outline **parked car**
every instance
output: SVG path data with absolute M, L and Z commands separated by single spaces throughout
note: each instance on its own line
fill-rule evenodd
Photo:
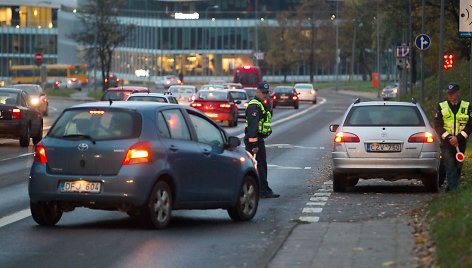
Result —
M 238 109 L 237 105 L 239 101 L 235 101 L 231 94 L 226 90 L 199 90 L 195 99 L 190 106 L 201 111 L 211 118 L 217 122 L 227 122 L 229 127 L 233 127 L 237 126 L 238 122 Z
M 430 124 L 426 115 L 418 103 L 373 101 L 374 102 L 362 102 L 356 101 L 348 109 L 340 125 L 336 124 L 330 126 L 330 130 L 335 133 L 332 155 L 333 163 L 333 191 L 345 191 L 348 186 L 355 186 L 360 179 L 382 178 L 386 180 L 413 179 L 420 179 L 428 191 L 437 192 L 440 186 L 439 177 L 440 155 L 439 138 Z
M 138 218 L 151 228 L 165 228 L 170 222 L 172 210 L 183 209 L 226 209 L 230 217 L 237 222 L 251 220 L 257 212 L 259 197 L 259 181 L 253 157 L 240 147 L 240 140 L 236 137 L 228 137 L 227 133 L 208 117 L 189 107 L 165 103 L 137 102 L 115 102 L 111 104 L 103 102 L 95 102 L 78 105 L 64 110 L 45 137 L 35 148 L 34 162 L 31 169 L 28 189 L 32 218 L 40 225 L 55 225 L 61 218 L 64 212 L 72 211 L 77 207 L 96 209 L 124 211 L 132 217 Z
M 148 101 L 155 102 L 168 103 L 179 104 L 178 100 L 171 94 L 169 93 L 133 93 L 125 100 L 128 101 Z
M 33 144 L 37 144 L 42 139 L 43 129 L 43 119 L 42 114 L 37 108 L 30 105 L 29 103 L 29 97 L 27 93 L 21 89 L 15 88 L 0 88 L 0 138 L 5 138 L 18 139 L 21 147 L 28 147 L 32 138 Z
M 309 101 L 316 105 L 317 101 L 317 89 L 315 89 L 313 85 L 308 83 L 296 83 L 294 86 L 295 90 L 299 93 L 298 94 L 299 101 Z
M 27 93 L 29 97 L 29 104 L 32 106 L 37 108 L 43 115 L 43 116 L 47 116 L 48 114 L 48 105 L 49 105 L 47 96 L 46 94 L 40 85 L 34 84 L 16 84 L 11 87 L 21 89 Z
M 101 98 L 102 101 L 126 101 L 129 96 L 134 93 L 143 92 L 148 93 L 150 92 L 148 88 L 147 87 L 135 86 L 119 86 L 121 87 L 108 88 L 104 93 Z
M 299 109 L 299 100 L 297 91 L 291 86 L 277 86 L 276 88 L 275 86 L 272 96 L 272 107 L 275 108 L 280 105 L 281 106 L 293 106 L 295 110 L 296 109 Z
M 196 87 L 192 85 L 174 85 L 170 87 L 168 91 L 179 101 L 179 104 L 188 106 L 195 98 L 197 91 Z
M 245 118 L 245 112 L 250 100 L 245 90 L 241 89 L 228 89 L 228 90 L 233 98 L 237 103 L 236 104 L 238 108 L 238 117 L 243 118 Z
M 388 100 L 396 98 L 398 93 L 399 85 L 398 83 L 394 83 L 389 85 L 388 85 L 381 90 L 380 93 L 380 97 L 384 100 Z

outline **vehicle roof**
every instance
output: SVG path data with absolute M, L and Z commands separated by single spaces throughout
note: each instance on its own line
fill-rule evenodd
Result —
M 218 92 L 229 93 L 229 90 L 225 89 L 204 89 L 200 90 L 196 93 L 205 92 Z
M 170 89 L 171 88 L 189 88 L 194 89 L 197 87 L 193 85 L 172 85 L 168 88 Z
M 246 93 L 244 94 L 248 93 L 243 89 L 226 89 L 226 91 L 233 92 L 237 92 Z
M 15 87 L 19 87 L 28 86 L 28 87 L 32 86 L 36 87 L 40 87 L 40 85 L 34 84 L 25 84 L 27 83 L 23 84 L 23 83 L 21 84 L 15 84 L 10 86 Z
M 302 86 L 300 85 L 307 86 L 313 86 L 313 84 L 307 83 L 297 83 L 293 86 Z
M 274 88 L 289 88 L 293 89 L 295 87 L 293 86 L 277 86 Z
M 2 92 L 17 93 L 21 92 L 24 90 L 16 88 L 5 87 L 1 87 L 0 90 Z
M 106 90 L 109 91 L 115 91 L 138 90 L 148 91 L 149 89 L 147 87 L 137 86 L 121 86 L 117 87 L 111 87 Z
M 367 102 L 362 102 L 356 103 L 352 106 L 372 106 L 377 105 L 394 106 L 416 106 L 416 103 L 408 102 L 390 101 L 365 101 Z
M 169 97 L 173 95 L 171 94 L 155 93 L 137 92 L 136 93 L 132 93 L 129 97 L 134 96 L 142 96 L 159 97 Z
M 124 109 L 137 110 L 141 111 L 155 109 L 156 107 L 163 108 L 167 107 L 170 105 L 176 107 L 181 107 L 180 105 L 176 104 L 169 103 L 147 102 L 146 101 L 140 102 L 115 101 L 111 102 L 111 106 L 109 101 L 102 101 L 100 102 L 92 102 L 75 105 L 71 107 L 66 109 L 85 108 L 120 108 Z

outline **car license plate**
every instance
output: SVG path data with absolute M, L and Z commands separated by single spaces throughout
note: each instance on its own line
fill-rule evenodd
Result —
M 208 117 L 213 118 L 219 117 L 218 116 L 218 114 L 214 113 L 205 113 Z
M 81 180 L 77 180 L 79 181 L 63 181 L 61 182 L 59 187 L 61 192 L 70 192 L 89 193 L 99 193 L 101 190 L 101 182 L 92 182 Z
M 401 150 L 401 145 L 397 143 L 369 143 L 371 144 L 367 144 L 367 151 L 370 152 L 400 152 Z
M 284 95 L 283 96 L 282 94 L 281 99 L 288 99 L 288 96 Z

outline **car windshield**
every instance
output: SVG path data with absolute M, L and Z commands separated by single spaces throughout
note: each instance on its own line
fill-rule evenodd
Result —
M 145 101 L 158 102 L 165 103 L 167 102 L 166 98 L 162 97 L 154 96 L 132 96 L 128 98 L 127 101 Z
M 198 99 L 203 100 L 228 100 L 228 95 L 226 92 L 216 91 L 203 91 L 198 93 Z
M 415 106 L 385 105 L 370 105 L 368 106 L 361 106 L 353 107 L 349 113 L 343 126 L 424 126 L 425 124 L 419 111 Z
M 289 87 L 277 87 L 274 89 L 274 93 L 292 93 L 293 89 Z
M 137 113 L 128 111 L 96 109 L 91 108 L 89 109 L 75 109 L 65 111 L 53 126 L 47 136 L 63 139 L 75 139 L 86 138 L 94 141 L 107 140 L 124 139 L 135 138 L 139 136 L 141 117 Z
M 234 99 L 239 100 L 247 100 L 248 98 L 247 99 L 247 94 L 244 92 L 238 92 L 232 91 L 234 92 L 230 92 L 231 95 Z

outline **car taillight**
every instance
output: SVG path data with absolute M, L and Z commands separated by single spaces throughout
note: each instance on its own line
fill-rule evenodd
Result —
M 146 142 L 141 142 L 136 144 L 129 148 L 123 161 L 123 165 L 137 164 L 146 163 L 150 163 L 151 161 L 151 155 L 150 144 Z
M 292 96 L 292 100 L 297 100 L 299 98 L 296 96 Z
M 192 103 L 191 106 L 194 107 L 200 107 L 203 105 L 200 103 Z
M 272 97 L 274 101 L 275 99 L 276 101 L 277 97 L 275 95 Z
M 45 147 L 43 146 L 41 142 L 35 146 L 34 159 L 35 162 L 43 164 L 47 164 L 47 159 Z
M 340 132 L 336 133 L 334 141 L 337 143 L 355 143 L 360 142 L 360 140 L 358 136 L 354 134 L 346 132 Z
M 14 108 L 12 111 L 12 119 L 21 119 L 21 110 L 17 108 Z
M 433 143 L 434 141 L 434 136 L 432 133 L 428 132 L 421 132 L 412 135 L 409 137 L 408 142 L 413 143 Z
M 230 104 L 220 104 L 219 106 L 220 108 L 224 108 L 228 109 L 232 107 L 232 105 Z

